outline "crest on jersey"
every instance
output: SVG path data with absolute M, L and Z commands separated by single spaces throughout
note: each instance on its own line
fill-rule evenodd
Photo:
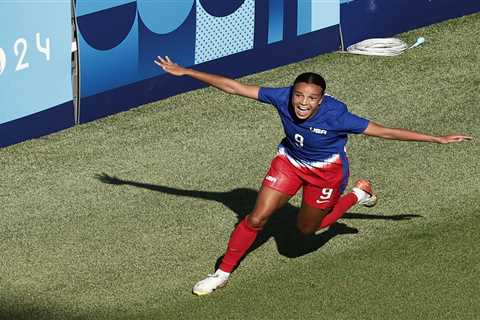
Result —
M 318 134 L 325 135 L 328 133 L 327 130 L 323 129 L 310 127 L 311 128 L 309 128 L 311 132 Z

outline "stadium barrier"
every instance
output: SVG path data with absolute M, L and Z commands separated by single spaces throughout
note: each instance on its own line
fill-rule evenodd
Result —
M 79 34 L 81 89 L 81 103 L 80 122 L 90 121 L 103 116 L 199 87 L 199 83 L 186 78 L 176 79 L 168 75 L 152 62 L 156 56 L 169 56 L 183 66 L 194 66 L 199 69 L 235 77 L 268 69 L 303 59 L 339 48 L 340 1 L 295 1 L 273 0 L 262 1 L 248 0 L 223 1 L 219 0 L 186 0 L 173 3 L 169 1 L 126 1 L 114 7 L 106 1 L 94 4 L 90 1 L 77 0 Z M 115 21 L 115 28 L 105 28 L 107 22 Z
M 74 113 L 71 74 L 71 46 L 72 42 L 71 27 L 71 6 L 69 2 L 63 2 L 1 1 L 0 6 L 0 137 L 0 147 L 10 145 L 25 140 L 61 130 L 74 125 Z
M 0 147 L 66 128 L 76 123 L 83 123 L 183 92 L 201 87 L 201 83 L 185 77 L 178 78 L 167 75 L 152 62 L 156 56 L 169 56 L 182 65 L 234 77 L 242 76 L 305 59 L 319 54 L 333 51 L 366 38 L 388 36 L 443 20 L 480 11 L 480 2 L 465 0 L 267 0 L 185 0 L 181 1 L 117 0 L 90 1 L 78 0 L 72 2 L 75 14 L 73 19 L 79 57 L 73 60 L 74 66 L 79 62 L 79 84 L 72 83 L 70 43 L 72 38 L 70 24 L 70 3 L 59 2 L 44 4 L 10 2 L 0 4 L 0 12 L 8 12 L 10 19 L 1 19 L 0 24 L 6 32 L 0 33 Z M 79 88 L 79 100 L 75 99 L 77 92 L 71 88 Z
M 480 11 L 480 1 L 462 0 L 342 0 L 341 11 L 341 24 L 345 49 L 350 45 L 369 38 L 388 37 L 410 30 L 425 26 L 445 20 L 470 14 Z

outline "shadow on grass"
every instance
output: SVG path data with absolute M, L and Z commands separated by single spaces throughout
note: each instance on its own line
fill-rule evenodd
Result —
M 95 318 L 91 315 L 73 314 L 71 311 L 61 307 L 50 305 L 43 305 L 43 303 L 35 303 L 34 301 L 26 302 L 24 297 L 17 297 L 13 294 L 3 292 L 0 301 L 0 320 L 7 320 L 62 320 L 66 319 L 71 320 L 85 320 Z
M 270 219 L 252 246 L 249 252 L 253 251 L 265 243 L 272 236 L 276 243 L 278 251 L 281 255 L 291 258 L 295 258 L 317 250 L 334 237 L 341 234 L 355 234 L 359 232 L 357 229 L 338 222 L 318 235 L 304 236 L 300 235 L 297 231 L 296 224 L 298 208 L 288 203 L 284 207 L 276 212 Z M 94 177 L 103 183 L 115 185 L 128 185 L 168 194 L 215 201 L 223 204 L 236 214 L 238 221 L 240 221 L 252 210 L 256 200 L 257 194 L 256 190 L 245 188 L 239 188 L 224 192 L 215 192 L 192 190 L 188 190 L 121 179 L 117 177 L 108 175 L 104 173 Z M 375 214 L 353 213 L 348 213 L 342 218 L 347 219 L 363 219 L 386 220 L 398 221 L 421 217 L 420 215 L 411 214 L 391 215 Z M 221 260 L 221 256 L 217 262 Z

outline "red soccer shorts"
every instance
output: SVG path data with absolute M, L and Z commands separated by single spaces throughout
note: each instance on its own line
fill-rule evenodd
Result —
M 348 178 L 348 171 L 345 176 L 342 167 L 342 163 L 340 159 L 336 162 L 327 164 L 319 168 L 292 164 L 285 155 L 278 155 L 271 161 L 271 166 L 263 181 L 262 185 L 292 196 L 296 194 L 301 187 L 303 187 L 303 201 L 312 207 L 321 209 L 332 208 L 338 200 L 342 192 Z

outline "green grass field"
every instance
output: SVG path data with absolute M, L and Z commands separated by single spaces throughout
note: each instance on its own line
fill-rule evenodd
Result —
M 477 138 L 470 142 L 450 145 L 398 142 L 353 135 L 350 140 L 351 182 L 364 177 L 372 180 L 381 200 L 375 208 L 354 207 L 342 221 L 341 225 L 303 244 L 289 240 L 300 198 L 296 197 L 273 218 L 253 250 L 232 276 L 227 288 L 204 298 L 191 295 L 192 285 L 214 269 L 215 262 L 223 253 L 232 227 L 253 206 L 258 188 L 283 134 L 275 108 L 242 98 L 230 96 L 211 88 L 194 91 L 44 137 L 0 150 L 2 174 L 0 188 L 0 319 L 463 319 L 480 319 L 480 266 L 479 239 L 480 172 L 479 165 L 480 109 L 480 13 L 398 35 L 410 44 L 419 36 L 425 36 L 426 44 L 395 58 L 365 57 L 336 52 L 243 78 L 246 82 L 272 86 L 289 85 L 300 72 L 311 71 L 325 75 L 329 92 L 347 103 L 351 111 L 388 126 L 408 128 L 436 134 L 467 133 Z

